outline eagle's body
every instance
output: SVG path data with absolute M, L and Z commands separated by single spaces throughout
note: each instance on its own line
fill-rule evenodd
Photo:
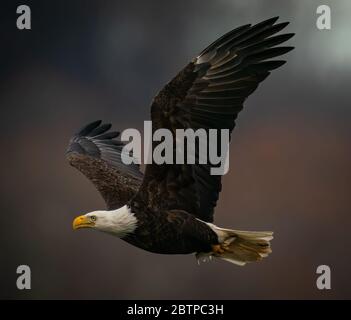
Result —
M 132 205 L 129 209 L 135 213 L 138 223 L 138 228 L 132 233 L 123 239 L 129 243 L 140 248 L 151 252 L 163 254 L 187 254 L 201 252 L 211 252 L 211 246 L 219 243 L 216 233 L 205 223 L 200 221 L 190 214 L 181 210 L 171 210 L 158 212 L 146 210 L 140 210 Z
M 270 252 L 269 240 L 273 238 L 271 232 L 252 232 L 223 229 L 212 224 L 214 211 L 221 189 L 221 177 L 209 174 L 212 167 L 210 163 L 202 164 L 198 161 L 194 164 L 148 164 L 144 174 L 139 171 L 139 167 L 135 164 L 125 165 L 120 158 L 124 143 L 115 139 L 120 133 L 108 131 L 112 125 L 101 125 L 101 120 L 86 126 L 71 139 L 67 154 L 70 163 L 88 177 L 98 189 L 105 200 L 108 210 L 97 211 L 75 218 L 74 228 L 91 227 L 116 235 L 133 245 L 151 252 L 166 254 L 182 254 L 195 253 L 199 255 L 214 256 L 241 265 L 247 262 L 259 260 Z M 293 47 L 276 47 L 290 38 L 293 34 L 274 35 L 287 25 L 287 23 L 274 24 L 278 18 L 273 18 L 253 26 L 246 25 L 231 31 L 210 45 L 193 60 L 156 95 L 151 106 L 151 115 L 153 131 L 164 127 L 174 133 L 178 129 L 191 129 L 218 130 L 222 129 L 233 130 L 238 113 L 242 110 L 244 101 L 271 72 L 286 62 L 271 59 L 290 51 Z M 153 142 L 154 149 L 159 142 Z M 195 158 L 199 158 L 198 149 Z

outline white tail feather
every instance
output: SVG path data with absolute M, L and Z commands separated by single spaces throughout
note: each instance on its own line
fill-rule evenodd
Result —
M 273 238 L 273 232 L 242 231 L 220 228 L 212 224 L 207 223 L 211 228 L 217 234 L 221 247 L 226 250 L 222 253 L 211 252 L 207 254 L 200 254 L 200 257 L 211 255 L 226 261 L 242 266 L 249 262 L 259 261 L 268 256 L 268 254 L 272 252 L 270 246 L 270 242 Z

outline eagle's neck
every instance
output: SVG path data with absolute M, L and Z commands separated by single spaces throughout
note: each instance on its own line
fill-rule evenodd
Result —
M 121 238 L 129 234 L 134 232 L 137 227 L 137 219 L 134 214 L 129 207 L 126 205 L 116 210 L 104 211 L 102 222 L 99 218 L 100 222 L 98 228 L 101 231 L 106 232 Z

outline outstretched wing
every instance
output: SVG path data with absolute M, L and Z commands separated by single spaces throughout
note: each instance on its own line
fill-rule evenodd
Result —
M 86 177 L 92 181 L 103 197 L 106 202 L 108 208 L 112 209 L 120 207 L 127 203 L 136 193 L 141 183 L 143 175 L 140 171 L 138 165 L 134 164 L 126 165 L 122 162 L 121 157 L 122 150 L 124 145 L 122 141 L 114 140 L 119 136 L 119 132 L 115 132 L 109 131 L 111 124 L 101 124 L 100 120 L 87 125 L 71 138 L 66 154 L 69 163 L 83 173 Z
M 176 129 L 193 129 L 204 128 L 208 133 L 208 129 L 226 129 L 233 130 L 238 113 L 242 110 L 244 101 L 270 73 L 270 71 L 283 65 L 286 61 L 278 60 L 268 60 L 289 52 L 294 47 L 276 46 L 291 38 L 293 34 L 274 35 L 285 27 L 288 23 L 275 24 L 278 18 L 273 18 L 253 26 L 249 25 L 242 26 L 229 32 L 205 49 L 170 82 L 155 97 L 151 107 L 151 113 L 153 124 L 153 131 L 163 127 L 169 129 L 174 133 Z M 147 165 L 142 185 L 134 201 L 141 201 L 155 210 L 174 209 L 182 209 L 205 221 L 213 222 L 213 214 L 221 187 L 221 176 L 210 175 L 211 164 L 178 165 L 158 165 L 154 163 Z

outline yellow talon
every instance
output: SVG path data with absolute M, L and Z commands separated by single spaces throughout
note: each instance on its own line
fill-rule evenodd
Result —
M 218 245 L 212 245 L 212 252 L 216 255 L 220 255 L 224 253 L 225 252 L 222 248 L 220 244 L 216 244 Z

